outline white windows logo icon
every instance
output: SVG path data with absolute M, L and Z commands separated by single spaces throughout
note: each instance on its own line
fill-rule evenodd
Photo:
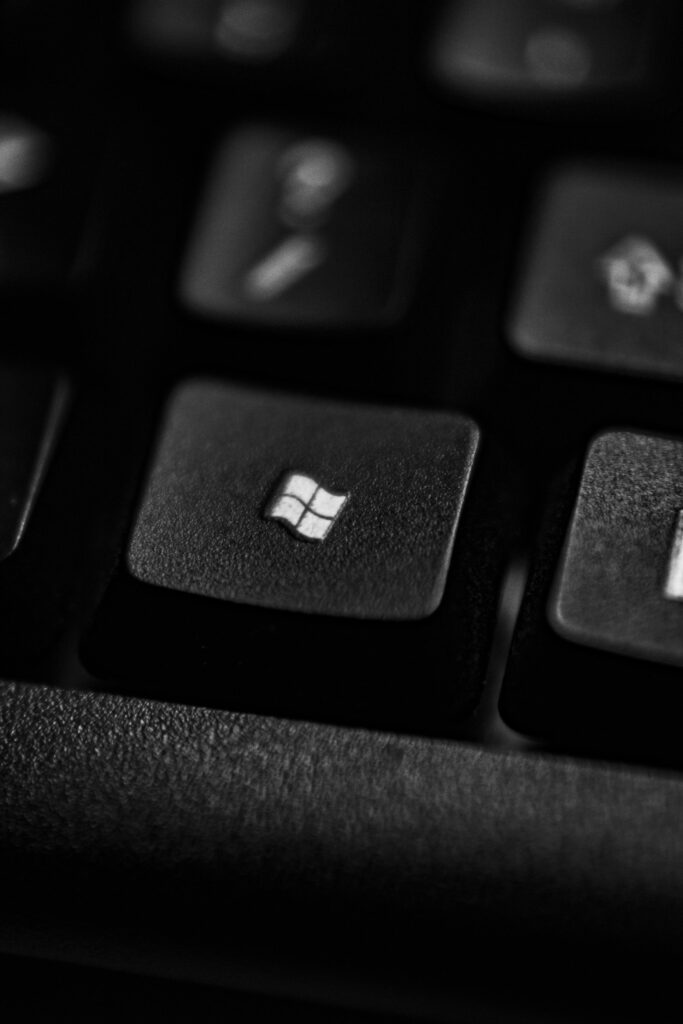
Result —
M 311 477 L 301 473 L 290 472 L 286 474 L 279 484 L 265 511 L 265 517 L 280 520 L 296 537 L 309 541 L 324 541 L 349 498 L 349 494 L 337 494 L 326 490 Z

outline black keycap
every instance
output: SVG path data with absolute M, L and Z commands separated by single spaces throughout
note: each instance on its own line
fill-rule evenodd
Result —
M 281 57 L 295 42 L 302 18 L 304 5 L 302 0 L 138 0 L 131 9 L 131 27 L 134 38 L 143 45 L 162 54 L 189 58 L 218 59 L 246 64 L 263 65 Z
M 422 722 L 447 731 L 463 708 L 470 708 L 480 683 L 487 625 L 471 588 L 481 586 L 491 545 L 459 522 L 478 445 L 478 428 L 464 416 L 349 405 L 257 392 L 200 379 L 183 385 L 173 394 L 127 549 L 127 566 L 110 590 L 86 648 L 86 660 L 105 675 L 162 674 L 168 697 L 192 664 L 196 700 L 365 723 L 403 721 L 410 729 Z
M 683 706 L 679 670 L 683 663 L 683 440 L 616 430 L 596 437 L 589 449 L 561 557 L 562 532 L 557 518 L 541 547 L 518 626 L 502 706 L 505 717 L 519 729 L 598 752 L 682 764 L 677 722 Z
M 452 89 L 506 101 L 589 97 L 593 100 L 603 94 L 634 93 L 645 85 L 652 72 L 655 20 L 663 5 L 634 0 L 582 2 L 578 0 L 453 0 L 447 7 L 435 37 L 432 58 L 433 71 L 441 83 Z
M 31 370 L 4 368 L 0 373 L 0 561 L 9 557 L 18 546 L 25 529 L 45 471 L 63 412 L 66 396 L 66 384 L 60 377 Z
M 610 433 L 597 438 L 588 453 L 581 486 L 549 611 L 554 628 L 569 640 L 632 655 L 683 666 L 683 441 L 628 433 Z
M 182 299 L 189 308 L 212 318 L 253 321 L 278 326 L 315 327 L 373 326 L 393 323 L 407 305 L 416 243 L 417 167 L 408 144 L 397 152 L 361 142 L 254 125 L 229 136 L 218 150 L 187 252 L 181 282 Z
M 21 114 L 8 111 L 0 113 L 0 292 L 11 297 L 24 290 L 61 288 L 66 282 L 77 254 L 85 213 L 86 177 L 90 170 L 91 154 L 85 155 L 89 142 L 53 132 Z
M 565 170 L 553 179 L 545 197 L 509 325 L 510 340 L 520 353 L 533 359 L 670 378 L 683 378 L 683 354 L 680 343 L 683 315 L 683 176 L 626 172 L 619 169 L 579 167 Z
M 288 95 L 292 110 L 305 114 L 331 98 L 335 103 L 360 105 L 365 115 L 372 109 L 384 124 L 388 112 L 402 109 L 413 102 L 414 91 L 421 72 L 422 34 L 431 12 L 428 5 L 395 3 L 391 0 L 374 0 L 362 8 L 332 0 L 135 0 L 129 5 L 128 39 L 141 63 L 192 79 L 212 78 L 215 83 L 229 80 L 235 88 L 255 89 L 268 105 L 277 89 L 276 106 Z M 244 93 L 239 96 L 239 108 L 245 112 L 251 106 Z

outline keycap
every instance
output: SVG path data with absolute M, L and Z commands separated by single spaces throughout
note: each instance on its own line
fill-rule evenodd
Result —
M 131 8 L 131 27 L 134 37 L 144 45 L 162 53 L 188 57 L 223 60 L 256 65 L 266 64 L 282 56 L 295 42 L 305 6 L 300 0 L 141 0 Z
M 407 304 L 417 243 L 418 170 L 408 145 L 396 152 L 365 142 L 265 126 L 250 126 L 227 137 L 216 154 L 185 257 L 180 286 L 183 303 L 194 312 L 214 318 L 255 322 L 276 327 L 369 327 L 387 325 L 397 320 Z
M 604 434 L 593 443 L 589 451 L 550 608 L 552 626 L 569 640 L 635 656 L 683 666 L 683 441 L 621 432 Z
M 31 368 L 4 367 L 0 371 L 0 561 L 7 559 L 19 545 L 30 518 L 60 425 L 66 403 L 67 387 L 65 380 L 50 372 L 40 372 Z
M 128 544 L 124 564 L 100 612 L 85 650 L 86 662 L 106 676 L 154 672 L 164 678 L 168 698 L 190 663 L 196 700 L 299 714 L 366 721 L 430 722 L 448 730 L 456 712 L 470 706 L 482 679 L 482 610 L 472 596 L 492 545 L 460 522 L 479 443 L 479 430 L 469 418 L 455 414 L 378 408 L 251 390 L 208 378 L 184 382 L 171 396 Z
M 683 353 L 679 342 L 683 319 L 683 177 L 673 173 L 630 171 L 620 167 L 576 166 L 559 171 L 549 183 L 528 248 L 528 253 L 509 321 L 509 339 L 520 354 L 536 360 L 671 379 L 683 378 Z
M 678 764 L 682 762 L 677 725 L 683 702 L 680 692 L 680 668 L 683 664 L 683 439 L 612 429 L 596 437 L 588 448 L 572 513 L 562 540 L 557 521 L 537 560 L 511 655 L 511 666 L 503 693 L 503 714 L 518 729 L 588 747 L 605 755 L 616 750 L 626 756 Z
M 42 124 L 13 110 L 0 111 L 0 289 L 12 298 L 19 289 L 52 289 L 64 286 L 74 265 L 82 230 L 85 211 L 86 182 L 92 156 L 81 151 L 81 142 L 67 132 L 57 135 Z M 90 141 L 82 140 L 83 150 L 90 150 Z
M 451 0 L 435 33 L 432 54 L 432 71 L 442 84 L 452 90 L 505 101 L 592 98 L 632 93 L 648 83 L 655 41 L 656 16 L 664 5 L 634 0 L 515 0 Z
M 431 13 L 418 4 L 397 4 L 389 0 L 375 0 L 361 9 L 331 0 L 135 0 L 129 6 L 127 32 L 134 54 L 142 63 L 170 73 L 198 79 L 207 76 L 217 82 L 230 79 L 239 90 L 255 88 L 269 105 L 275 88 L 280 105 L 287 94 L 292 110 L 304 112 L 320 104 L 322 97 L 346 105 L 350 100 L 366 114 L 372 109 L 384 123 L 388 110 L 410 106 L 418 75 L 424 23 Z M 241 109 L 250 108 L 245 93 L 240 94 Z

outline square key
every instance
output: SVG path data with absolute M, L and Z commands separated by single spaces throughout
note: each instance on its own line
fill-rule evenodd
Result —
M 253 124 L 229 135 L 218 148 L 192 232 L 181 275 L 180 290 L 183 302 L 190 310 L 212 319 L 264 323 L 277 327 L 378 327 L 396 322 L 406 305 L 415 250 L 416 166 L 409 148 L 386 152 L 380 147 L 321 134 Z
M 610 95 L 636 89 L 646 84 L 654 47 L 653 31 L 654 5 L 637 0 L 620 0 L 616 3 L 572 0 L 452 0 L 445 8 L 435 41 L 432 60 L 435 74 L 446 87 L 505 100 L 510 100 Z
M 137 580 L 176 591 L 266 608 L 363 619 L 405 620 L 426 618 L 438 607 L 443 594 L 455 535 L 478 444 L 478 428 L 461 415 L 366 407 L 253 391 L 207 379 L 183 383 L 170 399 L 159 442 L 127 552 L 128 569 Z
M 523 355 L 533 359 L 674 379 L 683 379 L 683 183 L 681 175 L 611 168 L 571 167 L 556 175 L 548 186 L 532 239 L 509 325 L 510 342 Z
M 619 431 L 599 435 L 589 448 L 579 492 L 549 610 L 552 625 L 564 637 L 578 643 L 674 665 L 683 665 L 683 440 Z

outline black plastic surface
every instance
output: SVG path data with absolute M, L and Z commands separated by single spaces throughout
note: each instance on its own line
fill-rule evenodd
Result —
M 564 638 L 615 652 L 680 666 L 683 662 L 683 602 L 666 594 L 669 566 L 672 558 L 678 514 L 683 507 L 682 473 L 683 467 L 683 444 L 675 439 L 614 431 L 596 438 L 587 453 L 581 484 L 549 610 L 550 623 Z
M 510 341 L 522 355 L 537 360 L 677 380 L 683 376 L 680 342 L 683 314 L 676 296 L 683 237 L 679 228 L 683 206 L 683 179 L 677 170 L 652 166 L 645 171 L 633 166 L 629 172 L 603 164 L 560 168 L 547 184 L 524 264 L 520 267 L 518 293 L 509 324 Z M 648 246 L 657 271 L 670 277 L 665 286 L 639 288 L 646 295 L 651 290 L 651 306 L 643 303 L 641 308 L 624 308 L 610 291 L 605 263 L 644 245 Z M 637 295 L 639 275 L 636 264 L 630 271 L 631 287 Z M 622 290 L 630 277 L 624 272 Z
M 231 387 L 219 380 L 184 382 L 171 397 L 127 552 L 127 567 L 134 577 L 146 583 L 227 601 L 300 612 L 365 619 L 413 620 L 428 617 L 441 603 L 459 518 L 478 445 L 478 428 L 465 417 L 326 402 Z M 345 504 L 323 538 L 302 543 L 267 513 L 284 475 L 295 470 L 326 490 L 345 496 Z
M 73 959 L 199 980 L 283 990 L 326 988 L 329 996 L 386 1006 L 394 999 L 416 1013 L 415 991 L 438 1018 L 478 993 L 479 1003 L 502 997 L 511 1015 L 521 991 L 530 1006 L 553 995 L 558 1016 L 583 1004 L 585 1021 L 606 1005 L 638 1013 L 655 983 L 662 988 L 683 942 L 683 790 L 677 777 L 545 757 L 485 751 L 473 747 L 86 694 L 7 684 L 1 687 L 0 856 L 5 886 L 2 944 Z M 626 990 L 613 983 L 635 964 L 640 973 Z
M 596 110 L 577 95 L 544 91 L 546 102 L 476 106 L 437 81 L 429 57 L 437 30 L 437 4 L 311 0 L 292 48 L 269 65 L 239 62 L 213 45 L 191 54 L 134 32 L 136 3 L 82 0 L 8 0 L 0 6 L 2 103 L 48 131 L 61 161 L 55 226 L 87 214 L 71 287 L 3 291 L 3 359 L 51 353 L 75 382 L 74 401 L 20 546 L 0 567 L 0 674 L 51 686 L 6 685 L 0 705 L 0 857 L 3 881 L 0 940 L 7 951 L 160 976 L 450 1021 L 637 1021 L 678 1017 L 681 931 L 681 778 L 651 764 L 680 765 L 680 716 L 653 698 L 657 666 L 563 641 L 546 626 L 545 609 L 575 491 L 573 484 L 554 510 L 560 522 L 534 571 L 512 659 L 519 698 L 550 698 L 554 717 L 530 720 L 542 743 L 595 756 L 640 759 L 651 767 L 634 769 L 552 757 L 501 724 L 495 708 L 527 555 L 535 546 L 551 480 L 599 431 L 620 425 L 683 436 L 680 383 L 521 359 L 504 338 L 503 314 L 539 185 L 555 167 L 598 165 L 659 182 L 660 167 L 683 159 L 679 79 L 667 77 L 666 104 L 651 104 L 646 93 Z M 466 414 L 481 427 L 482 445 L 453 550 L 454 583 L 435 615 L 416 623 L 361 622 L 242 606 L 227 631 L 224 602 L 139 583 L 120 571 L 163 403 L 183 380 L 211 375 L 236 388 L 271 389 L 322 401 Z M 414 287 L 401 319 L 388 330 L 318 331 L 196 316 L 179 302 L 178 282 L 216 146 L 247 123 L 302 130 L 421 157 L 434 172 L 427 189 L 439 220 L 417 245 Z M 305 701 L 280 679 L 284 651 L 309 652 L 317 648 Z M 630 747 L 614 743 L 614 713 L 632 684 Z M 240 710 L 332 720 L 332 727 L 237 714 Z M 344 684 L 330 707 L 329 667 L 357 686 L 354 705 Z M 185 702 L 174 706 L 104 695 L 105 688 Z M 374 658 L 357 657 L 378 628 L 383 635 Z M 274 682 L 267 699 L 255 699 L 254 680 Z M 187 0 L 201 19 L 219 7 Z M 444 684 L 437 694 L 425 682 L 435 670 Z M 414 738 L 421 731 L 450 737 L 448 742 Z M 667 55 L 653 46 L 654 63 L 665 71 Z M 530 647 L 552 640 L 537 663 Z M 78 655 L 87 634 L 88 648 L 87 673 Z M 367 731 L 390 726 L 413 736 Z M 596 700 L 596 673 L 608 686 Z
M 255 321 L 276 328 L 318 329 L 390 326 L 407 310 L 413 292 L 415 265 L 424 228 L 417 215 L 421 197 L 419 159 L 410 147 L 322 132 L 314 127 L 297 131 L 276 126 L 251 124 L 228 135 L 220 144 L 202 195 L 184 259 L 180 286 L 183 302 L 192 312 L 230 322 L 237 320 Z
M 17 367 L 4 369 L 0 376 L 0 560 L 7 558 L 15 549 L 24 530 L 53 446 L 66 400 L 66 382 L 54 374 L 44 370 Z

